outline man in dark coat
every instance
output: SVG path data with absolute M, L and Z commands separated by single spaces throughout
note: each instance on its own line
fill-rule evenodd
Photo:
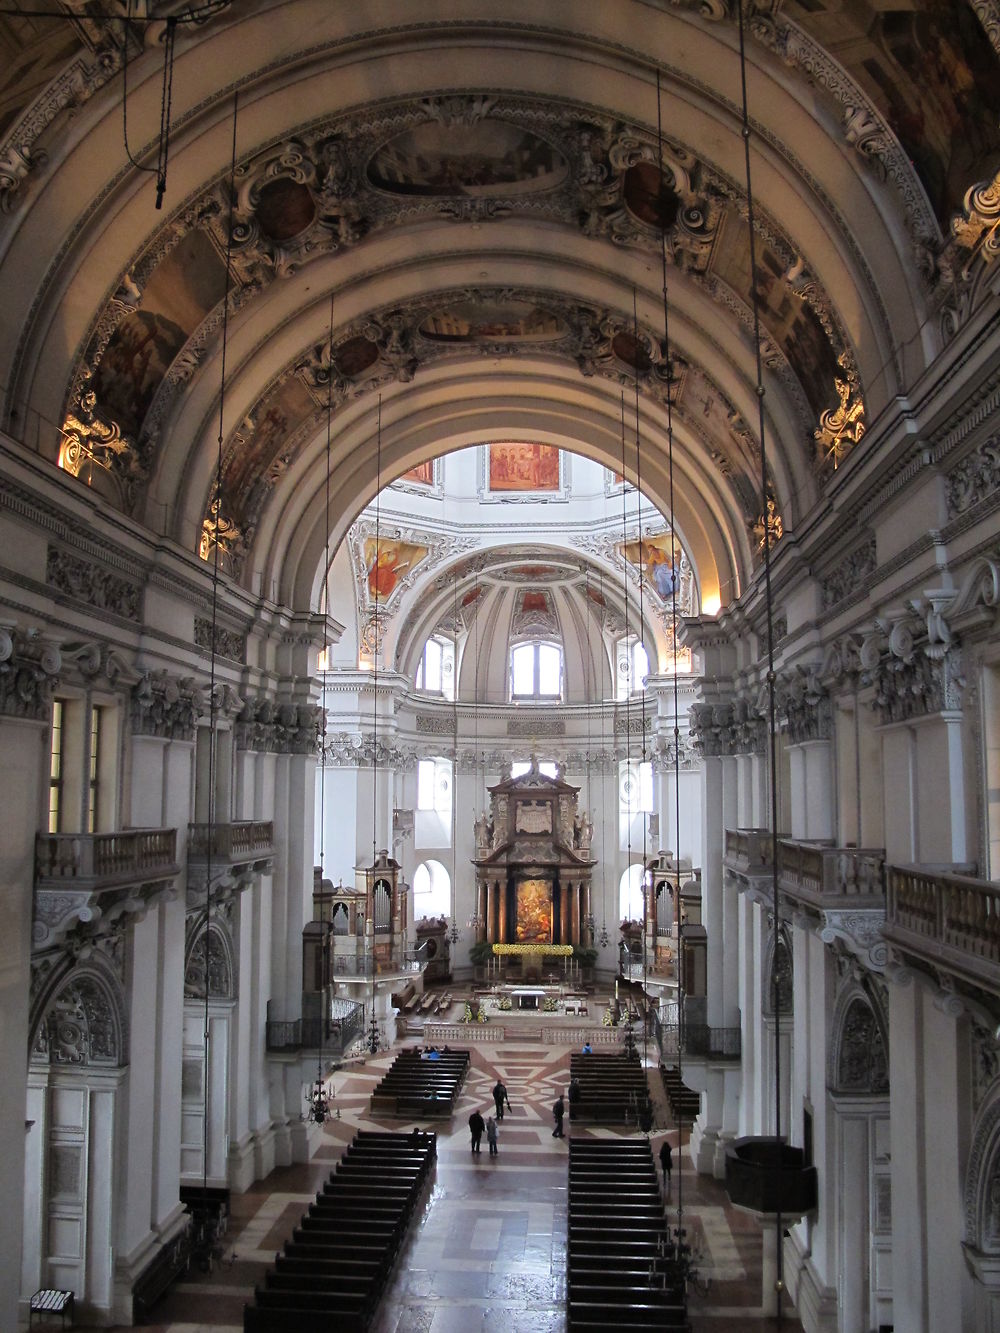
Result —
M 496 1116 L 497 1120 L 502 1120 L 504 1113 L 504 1104 L 510 1110 L 510 1104 L 506 1087 L 500 1078 L 493 1087 L 492 1093 L 496 1109 Z
M 471 1149 L 474 1154 L 480 1154 L 480 1142 L 485 1129 L 485 1121 L 480 1112 L 476 1110 L 469 1116 L 469 1125 L 471 1136 Z
M 564 1097 L 560 1094 L 552 1109 L 555 1123 L 555 1127 L 552 1137 L 564 1137 L 563 1122 L 565 1111 Z

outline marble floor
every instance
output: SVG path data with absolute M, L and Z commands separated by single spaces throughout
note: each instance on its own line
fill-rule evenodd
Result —
M 550 1106 L 568 1081 L 569 1047 L 547 1047 L 536 1041 L 472 1044 L 471 1068 L 453 1122 L 438 1125 L 438 1160 L 427 1196 L 408 1236 L 373 1325 L 373 1333 L 469 1333 L 477 1329 L 503 1329 L 505 1333 L 560 1333 L 565 1329 L 567 1140 L 553 1139 Z M 388 1052 L 333 1077 L 333 1104 L 339 1116 L 325 1125 L 323 1144 L 310 1164 L 278 1169 L 243 1195 L 234 1196 L 225 1259 L 210 1275 L 191 1275 L 176 1284 L 157 1306 L 146 1333 L 241 1333 L 243 1305 L 357 1128 L 409 1129 L 411 1124 L 368 1115 L 369 1094 L 393 1060 Z M 671 1207 L 675 1225 L 678 1203 L 709 1289 L 691 1298 L 690 1313 L 694 1333 L 731 1333 L 781 1328 L 786 1333 L 801 1333 L 801 1325 L 787 1303 L 781 1321 L 761 1316 L 761 1235 L 754 1219 L 731 1208 L 720 1183 L 698 1176 L 686 1162 L 679 1172 L 678 1129 L 671 1124 L 666 1103 L 656 1087 L 655 1154 L 665 1133 L 675 1147 Z M 512 1107 L 501 1124 L 498 1157 L 471 1155 L 467 1119 L 472 1110 L 492 1111 L 491 1089 L 499 1075 L 506 1082 Z M 620 1131 L 605 1127 L 583 1128 L 567 1122 L 568 1133 L 615 1138 Z

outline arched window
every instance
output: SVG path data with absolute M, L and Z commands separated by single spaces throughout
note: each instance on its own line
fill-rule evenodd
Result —
M 642 642 L 637 638 L 631 636 L 618 641 L 616 653 L 616 692 L 618 700 L 627 699 L 631 693 L 641 691 L 649 672 L 648 656 Z
M 417 866 L 413 878 L 414 919 L 433 918 L 450 915 L 451 907 L 451 886 L 449 873 L 443 864 L 435 860 L 428 860 Z
M 453 641 L 443 636 L 434 634 L 427 639 L 416 673 L 415 683 L 416 689 L 432 693 L 438 693 L 449 700 L 454 698 L 455 664 L 455 649 Z
M 562 698 L 563 656 L 561 647 L 557 644 L 542 642 L 526 642 L 515 645 L 511 650 L 510 663 L 510 694 L 512 700 L 538 699 L 543 700 L 558 700 Z
M 643 879 L 643 864 L 637 863 L 628 867 L 621 877 L 619 890 L 620 910 L 620 920 L 624 921 L 628 920 L 642 922 L 644 918 Z

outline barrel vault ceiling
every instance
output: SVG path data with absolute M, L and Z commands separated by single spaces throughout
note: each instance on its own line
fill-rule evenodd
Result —
M 881 426 L 976 308 L 1000 166 L 1000 24 L 993 1 L 743 0 L 767 468 L 762 488 L 736 0 L 437 0 L 433 3 L 245 0 L 216 4 L 65 0 L 66 21 L 0 17 L 0 425 L 130 516 L 198 557 L 218 539 L 229 572 L 248 588 L 300 609 L 315 604 L 327 546 L 327 442 L 334 548 L 379 487 L 432 457 L 500 437 L 558 446 L 603 462 L 670 513 L 669 425 L 673 435 L 673 521 L 703 589 L 738 596 L 758 559 L 765 500 L 786 538 L 808 520 L 845 466 L 879 443 Z M 168 173 L 162 208 L 154 207 L 166 35 L 175 36 Z

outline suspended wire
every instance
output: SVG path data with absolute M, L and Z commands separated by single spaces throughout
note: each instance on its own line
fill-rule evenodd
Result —
M 759 298 L 750 148 L 751 129 L 749 118 L 743 0 L 738 1 L 740 71 L 748 231 L 760 452 L 760 483 L 763 520 L 763 545 L 766 624 L 769 758 L 773 935 L 773 960 L 777 962 L 781 925 L 778 874 L 778 828 L 776 715 L 771 568 L 771 525 L 767 507 L 767 454 L 765 432 L 763 365 L 761 347 Z M 780 990 L 778 968 L 773 964 L 771 980 L 774 1011 L 774 1103 L 776 1164 L 779 1160 L 782 1131 L 781 1102 Z M 776 1290 L 778 1323 L 782 1322 L 783 1270 L 783 1225 L 779 1190 L 775 1215 L 776 1243 Z
M 158 149 L 156 197 L 155 206 L 157 210 L 162 209 L 163 197 L 166 189 L 167 167 L 169 151 L 170 127 L 176 29 L 176 19 L 168 18 L 164 52 L 163 78 L 161 96 L 161 116 Z
M 631 913 L 632 883 L 632 797 L 633 793 L 631 743 L 631 711 L 630 682 L 627 678 L 625 703 L 626 761 L 626 811 L 627 823 L 626 838 L 627 846 L 626 871 L 628 887 L 628 909 Z M 626 474 L 626 439 L 624 389 L 620 396 L 620 419 L 622 474 L 623 481 L 622 494 L 622 551 L 624 567 L 624 617 L 625 627 L 624 639 L 627 652 L 630 639 L 629 595 L 628 582 L 628 564 L 626 556 L 627 540 L 627 496 L 624 481 Z M 630 953 L 623 939 L 621 947 L 622 957 L 618 968 L 623 973 L 624 955 Z
M 673 366 L 669 327 L 666 228 L 664 224 L 661 228 L 661 288 L 664 331 L 663 354 L 667 370 L 667 403 L 668 498 L 670 519 L 671 600 L 671 643 L 673 678 L 674 812 L 676 847 L 673 895 L 676 901 L 677 953 L 675 961 L 678 981 L 678 1034 L 677 1065 L 679 1081 L 683 1083 L 685 967 L 680 905 L 681 882 L 680 803 L 680 747 L 678 657 L 678 595 L 681 558 L 678 552 L 676 568 L 674 564 L 676 532 L 674 478 L 674 445 L 672 411 L 673 387 Z M 677 1256 L 681 1263 L 681 1272 L 686 1273 L 683 1263 L 685 1256 L 683 1213 L 683 1126 L 679 1122 L 677 1173 L 678 1177 L 676 1238 Z M 659 166 L 659 191 L 661 200 L 664 192 L 663 145 L 660 72 L 657 68 L 657 119 Z
M 453 666 L 452 705 L 453 737 L 453 751 L 454 755 L 451 790 L 452 890 L 452 932 L 456 945 L 458 936 L 457 853 L 457 799 L 459 760 L 458 683 L 458 663 L 459 657 L 458 634 L 458 598 L 459 566 L 456 562 L 453 580 L 453 613 L 452 632 L 454 661 Z
M 377 850 L 378 795 L 378 669 L 380 646 L 378 603 L 378 581 L 377 574 L 380 551 L 380 514 L 382 427 L 382 395 L 379 393 L 377 409 L 375 529 L 375 547 L 372 566 L 376 572 L 375 589 L 373 600 L 373 695 L 372 750 L 372 888 L 371 911 L 373 915 L 371 965 L 372 973 L 371 996 L 371 1020 L 369 1034 L 369 1051 L 376 1055 L 379 1045 L 379 1033 L 376 1012 L 375 949 L 374 928 Z
M 229 305 L 231 282 L 234 204 L 235 196 L 236 143 L 238 95 L 234 93 L 233 104 L 231 162 L 221 345 L 220 387 L 215 487 L 213 557 L 212 577 L 209 712 L 208 809 L 205 916 L 203 941 L 205 974 L 204 997 L 204 1073 L 202 1131 L 203 1169 L 202 1173 L 203 1199 L 207 1207 L 208 1189 L 209 1126 L 210 1018 L 209 949 L 212 900 L 212 870 L 217 811 L 216 806 L 216 731 L 218 719 L 217 672 L 217 635 L 220 569 L 220 547 L 219 538 L 222 502 L 223 448 Z
M 641 570 L 642 550 L 642 475 L 641 467 L 639 333 L 637 313 L 637 292 L 633 285 L 633 333 L 635 344 L 634 400 L 638 553 L 640 564 L 639 591 L 639 619 L 637 643 L 642 646 L 645 629 L 644 602 L 644 578 Z M 643 901 L 642 958 L 643 1054 L 644 1068 L 647 1052 L 647 1038 L 645 1014 L 648 956 L 647 928 L 650 905 L 647 897 L 648 853 L 648 815 L 642 819 L 642 876 L 641 881 Z M 642 785 L 646 762 L 646 729 L 645 696 L 640 700 L 641 756 L 639 778 L 640 813 L 645 814 L 641 809 Z M 629 645 L 629 669 L 627 681 L 630 697 L 634 687 L 634 661 L 638 658 Z

